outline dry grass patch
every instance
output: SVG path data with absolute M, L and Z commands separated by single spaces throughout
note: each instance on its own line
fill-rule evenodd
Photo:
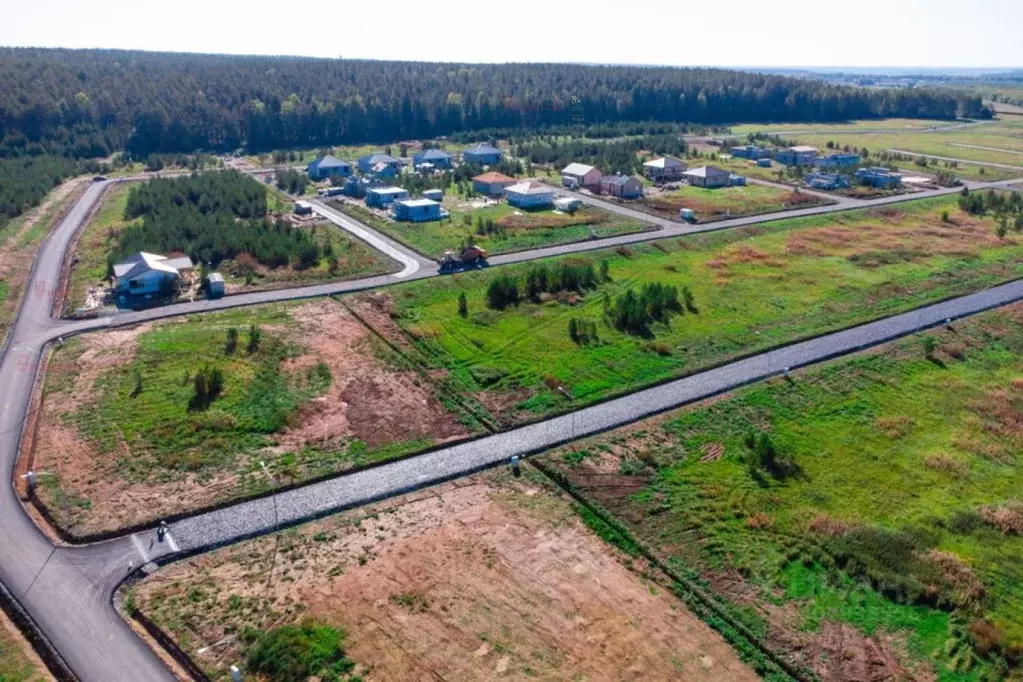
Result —
M 609 548 L 574 516 L 567 502 L 534 483 L 500 474 L 480 476 L 311 524 L 279 536 L 261 539 L 168 567 L 139 586 L 133 598 L 141 610 L 169 630 L 209 673 L 216 675 L 243 656 L 243 645 L 229 636 L 246 628 L 264 628 L 311 619 L 347 630 L 346 651 L 367 680 L 619 679 L 638 680 L 757 680 L 724 641 L 671 596 L 648 585 L 625 567 Z M 196 651 L 228 637 L 225 646 Z

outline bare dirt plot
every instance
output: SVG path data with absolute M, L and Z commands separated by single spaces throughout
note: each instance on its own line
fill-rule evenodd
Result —
M 609 548 L 580 523 L 566 503 L 535 482 L 515 481 L 502 473 L 474 477 L 458 485 L 449 484 L 379 506 L 326 519 L 276 537 L 261 539 L 170 567 L 135 588 L 129 598 L 141 611 L 171 632 L 211 675 L 244 658 L 244 646 L 231 636 L 249 627 L 259 630 L 308 619 L 344 628 L 348 633 L 346 652 L 360 665 L 367 680 L 461 680 L 525 679 L 574 680 L 757 680 L 724 641 L 676 600 L 632 574 Z M 215 642 L 226 642 L 201 654 L 196 652 Z
M 60 527 L 80 535 L 149 522 L 171 514 L 197 509 L 270 488 L 467 436 L 471 431 L 442 403 L 430 378 L 396 366 L 379 340 L 351 313 L 331 298 L 301 304 L 190 318 L 83 336 L 64 345 L 51 359 L 31 456 L 34 468 L 53 472 L 39 489 L 40 497 Z M 271 392 L 297 403 L 276 432 L 245 426 L 253 420 L 252 390 L 270 358 L 223 351 L 228 328 L 240 328 L 243 345 L 250 323 L 262 324 L 267 346 L 275 342 L 293 349 L 272 369 L 284 379 Z M 205 364 L 223 369 L 225 390 L 208 411 L 190 410 L 191 382 L 181 379 Z M 329 381 L 317 390 L 309 390 L 310 377 L 326 371 Z M 134 376 L 140 376 L 143 390 L 133 396 Z

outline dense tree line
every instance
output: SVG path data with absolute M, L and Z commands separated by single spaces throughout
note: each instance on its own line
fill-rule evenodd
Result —
M 66 178 L 76 173 L 79 165 L 73 160 L 61 157 L 46 156 L 9 159 L 0 159 L 0 229 L 9 221 L 40 203 L 47 193 Z
M 560 141 L 556 139 L 517 145 L 516 155 L 527 159 L 531 164 L 552 164 L 556 168 L 561 168 L 573 162 L 586 163 L 598 167 L 605 173 L 616 173 L 631 174 L 641 171 L 642 161 L 636 153 L 643 150 L 659 155 L 683 156 L 687 148 L 680 136 L 667 134 L 636 137 L 611 141 L 600 141 L 576 140 Z
M 552 267 L 546 264 L 532 265 L 521 279 L 513 275 L 503 274 L 492 279 L 487 289 L 487 303 L 489 307 L 499 309 L 518 304 L 524 296 L 537 303 L 543 294 L 555 294 L 563 292 L 571 292 L 582 293 L 597 286 L 601 279 L 607 280 L 607 268 L 605 263 L 601 264 L 600 276 L 591 261 L 567 259 Z
M 985 112 L 979 97 L 942 89 L 863 89 L 783 76 L 704 68 L 504 64 L 483 65 L 176 54 L 123 51 L 2 48 L 0 58 L 0 156 L 52 153 L 94 158 L 124 148 L 137 155 L 230 150 L 245 146 L 256 151 L 346 143 L 434 137 L 487 129 L 606 124 L 646 121 L 710 124 L 743 121 L 831 121 L 888 116 L 946 119 Z
M 142 218 L 142 224 L 129 226 L 119 236 L 118 250 L 109 257 L 110 265 L 133 252 L 146 251 L 163 253 L 184 252 L 196 262 L 216 266 L 245 252 L 270 269 L 291 265 L 300 269 L 315 266 L 323 255 L 320 247 L 309 232 L 294 228 L 285 221 L 267 220 L 266 189 L 256 181 L 236 171 L 226 171 L 173 179 L 154 179 L 133 188 L 128 197 L 125 212 L 125 219 Z

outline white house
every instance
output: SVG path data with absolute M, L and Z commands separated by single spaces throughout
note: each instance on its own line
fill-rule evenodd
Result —
M 168 293 L 177 283 L 183 270 L 188 270 L 194 267 L 191 259 L 186 256 L 175 258 L 168 258 L 164 256 L 145 252 L 137 252 L 120 263 L 114 265 L 115 289 L 119 298 L 135 297 L 139 296 L 150 297 L 154 294 Z
M 598 188 L 602 176 L 602 172 L 598 169 L 592 166 L 580 163 L 571 163 L 562 170 L 562 179 L 564 187 L 573 188 L 578 188 L 582 187 L 591 188 Z
M 507 200 L 510 205 L 525 209 L 533 209 L 549 207 L 554 203 L 554 190 L 548 186 L 534 181 L 526 181 L 509 186 L 505 190 Z

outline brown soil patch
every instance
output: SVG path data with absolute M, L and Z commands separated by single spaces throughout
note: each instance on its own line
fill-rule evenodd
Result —
M 468 432 L 436 397 L 428 381 L 415 372 L 400 372 L 387 369 L 373 353 L 370 343 L 371 333 L 358 319 L 335 301 L 327 299 L 306 304 L 294 310 L 291 316 L 297 325 L 296 334 L 310 352 L 283 364 L 282 369 L 288 371 L 305 369 L 321 361 L 327 364 L 333 377 L 332 385 L 326 393 L 300 407 L 298 416 L 288 428 L 277 437 L 279 451 L 296 450 L 309 445 L 329 446 L 354 437 L 372 445 L 426 438 L 441 442 L 466 436 Z M 368 303 L 361 306 L 362 311 L 378 310 L 374 318 L 374 328 L 397 332 L 394 323 L 374 305 Z
M 266 626 L 310 617 L 343 627 L 348 631 L 347 652 L 361 666 L 367 680 L 406 680 L 581 679 L 594 680 L 756 680 L 756 675 L 739 661 L 730 647 L 675 599 L 651 587 L 625 568 L 609 549 L 573 516 L 566 503 L 543 490 L 499 475 L 471 479 L 458 486 L 448 485 L 396 504 L 384 513 L 345 515 L 308 525 L 289 539 L 287 549 L 275 551 L 275 539 L 264 539 L 167 568 L 138 587 L 137 604 L 158 622 L 180 617 L 195 649 L 223 639 L 226 626 Z M 207 618 L 203 614 L 226 613 L 230 594 L 267 604 L 250 617 Z M 195 658 L 212 671 L 222 670 L 241 655 L 233 642 Z M 198 604 L 179 598 L 194 586 L 215 597 Z

